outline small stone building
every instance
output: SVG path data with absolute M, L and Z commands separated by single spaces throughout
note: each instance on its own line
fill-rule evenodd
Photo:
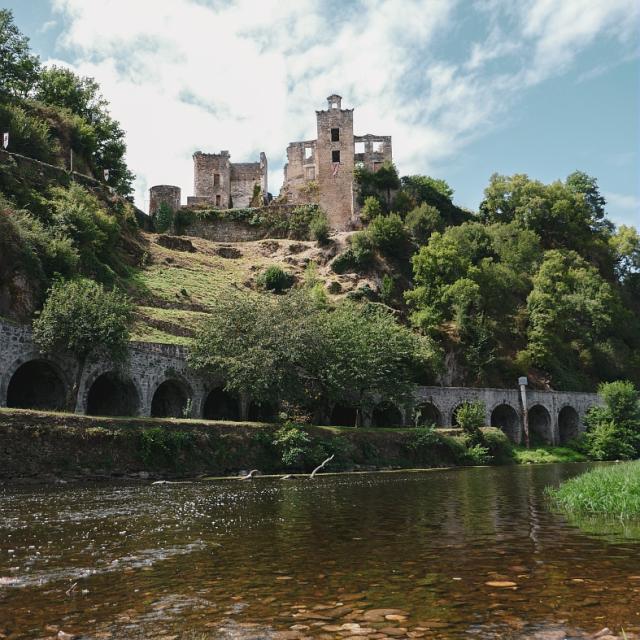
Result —
M 327 98 L 328 109 L 316 111 L 317 127 L 317 139 L 290 143 L 287 149 L 287 163 L 284 168 L 284 182 L 281 193 L 291 203 L 318 202 L 327 213 L 331 227 L 337 230 L 347 230 L 357 224 L 357 207 L 355 201 L 353 170 L 357 167 L 364 167 L 374 172 L 386 161 L 392 161 L 391 137 L 373 135 L 355 136 L 353 128 L 353 109 L 341 109 L 341 96 L 333 94 Z
M 208 203 L 220 208 L 240 208 L 249 207 L 259 186 L 260 192 L 260 197 L 264 199 L 268 191 L 267 173 L 268 169 L 266 155 L 261 151 L 258 162 L 238 163 L 231 163 L 229 151 L 224 150 L 217 154 L 209 154 L 198 151 L 193 155 L 194 167 L 194 196 L 187 198 L 188 205 L 203 203 Z

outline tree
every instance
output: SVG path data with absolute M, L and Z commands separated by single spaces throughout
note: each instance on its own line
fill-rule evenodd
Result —
M 406 217 L 406 225 L 413 238 L 419 244 L 425 244 L 434 231 L 442 231 L 444 227 L 442 218 L 436 207 L 423 203 L 410 211 Z
M 594 407 L 588 412 L 585 420 L 587 427 L 585 438 L 587 449 L 591 457 L 599 460 L 616 459 L 626 459 L 640 456 L 640 394 L 630 381 L 616 381 L 609 383 L 604 383 L 599 386 L 598 391 L 604 402 L 603 406 Z
M 109 358 L 115 362 L 122 362 L 126 357 L 128 349 L 129 331 L 133 317 L 131 304 L 128 298 L 117 290 L 107 291 L 101 285 L 85 278 L 71 281 L 59 281 L 52 286 L 41 312 L 33 323 L 33 340 L 44 351 L 49 353 L 60 351 L 67 353 L 77 359 L 78 365 L 75 380 L 68 399 L 68 408 L 73 411 L 76 405 L 80 382 L 89 358 Z
M 14 22 L 12 11 L 5 9 L 0 9 L 0 94 L 23 97 L 27 95 L 33 87 L 38 75 L 40 65 L 38 58 L 30 53 L 28 39 L 21 34 Z
M 100 93 L 100 86 L 93 78 L 78 76 L 70 70 L 55 65 L 41 70 L 35 89 L 35 97 L 43 103 L 63 108 L 80 117 L 91 126 L 95 141 L 95 147 L 91 149 L 93 166 L 96 174 L 101 177 L 105 169 L 109 169 L 109 184 L 121 195 L 129 195 L 132 191 L 132 184 L 134 177 L 125 164 L 124 157 L 126 150 L 124 139 L 124 132 L 117 121 L 112 118 L 108 109 L 108 102 Z
M 439 353 L 431 341 L 398 324 L 390 312 L 376 305 L 361 305 L 351 302 L 344 302 L 327 314 L 325 322 L 320 325 L 323 360 L 317 373 L 321 388 L 329 400 L 338 403 L 351 400 L 361 409 L 375 400 L 399 402 L 407 398 L 411 391 L 416 370 L 423 367 L 432 370 L 439 368 Z
M 573 251 L 550 250 L 546 252 L 541 267 L 533 279 L 533 288 L 527 299 L 528 323 L 526 352 L 531 364 L 556 374 L 557 380 L 562 381 L 563 373 L 571 370 L 574 376 L 584 365 L 588 369 L 595 349 L 606 340 L 615 324 L 619 301 L 612 288 L 583 258 Z M 564 380 L 564 385 L 577 386 L 575 381 Z
M 610 223 L 605 222 L 605 207 L 606 201 L 604 197 L 600 194 L 596 178 L 592 177 L 581 171 L 575 171 L 567 177 L 565 183 L 568 189 L 574 193 L 582 195 L 591 211 L 591 215 L 594 229 L 597 229 L 604 224 L 605 228 L 610 228 Z
M 392 213 L 387 216 L 380 216 L 373 219 L 367 229 L 367 233 L 374 247 L 386 255 L 398 257 L 406 253 L 408 236 L 402 220 L 398 214 Z

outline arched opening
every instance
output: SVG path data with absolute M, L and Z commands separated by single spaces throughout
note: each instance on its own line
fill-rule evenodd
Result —
M 221 387 L 216 387 L 208 394 L 203 407 L 203 418 L 209 420 L 219 420 L 240 421 L 239 403 L 236 397 L 226 391 Z
M 274 422 L 276 418 L 276 409 L 274 405 L 268 402 L 262 402 L 252 401 L 249 406 L 248 415 L 248 420 L 256 422 Z
M 177 380 L 166 380 L 158 386 L 153 396 L 151 407 L 151 417 L 168 417 L 179 418 L 188 417 L 190 394 L 186 385 Z
M 497 406 L 491 413 L 491 426 L 499 428 L 505 433 L 511 442 L 518 444 L 521 439 L 521 422 L 520 417 L 515 409 L 511 406 L 505 403 Z
M 398 427 L 403 426 L 402 414 L 396 406 L 388 402 L 383 402 L 375 406 L 372 416 L 372 426 L 377 427 Z
M 416 426 L 427 426 L 432 425 L 436 427 L 442 426 L 442 415 L 438 408 L 432 402 L 427 402 L 419 405 L 414 409 L 414 422 Z
M 336 405 L 332 411 L 330 419 L 330 424 L 334 426 L 355 427 L 357 418 L 357 408 L 352 406 L 342 405 Z
M 561 409 L 558 418 L 560 443 L 564 444 L 578 437 L 579 433 L 579 416 L 576 410 L 570 406 L 566 406 Z
M 130 379 L 126 379 L 111 371 L 100 375 L 93 383 L 88 393 L 86 415 L 115 416 L 132 416 L 137 414 L 139 405 L 138 393 L 134 384 Z
M 66 386 L 60 374 L 52 364 L 44 360 L 32 360 L 21 365 L 12 376 L 8 386 L 6 399 L 7 407 L 18 408 L 26 408 L 57 411 L 65 409 L 66 393 Z
M 547 409 L 541 405 L 535 405 L 529 409 L 529 427 L 531 444 L 536 445 L 545 445 L 553 443 L 551 417 Z

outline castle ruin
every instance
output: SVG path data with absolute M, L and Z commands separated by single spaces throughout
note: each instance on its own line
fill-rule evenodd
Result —
M 353 121 L 353 109 L 342 109 L 342 96 L 334 94 L 327 98 L 328 109 L 316 111 L 317 139 L 293 142 L 287 146 L 287 163 L 284 167 L 284 182 L 280 192 L 280 200 L 293 205 L 299 204 L 316 203 L 326 212 L 331 228 L 338 232 L 358 227 L 357 187 L 354 183 L 354 168 L 365 168 L 375 173 L 385 162 L 392 162 L 391 136 L 368 135 L 354 136 Z M 268 204 L 267 157 L 262 151 L 258 162 L 231 163 L 229 152 L 207 153 L 198 151 L 193 155 L 194 167 L 194 195 L 187 198 L 187 207 L 208 203 L 218 209 L 237 208 Z M 157 185 L 150 189 L 149 215 L 154 215 L 163 201 L 174 211 L 181 206 L 181 192 L 179 187 L 170 185 Z
M 316 111 L 317 129 L 317 139 L 290 143 L 287 149 L 287 163 L 284 168 L 284 182 L 281 193 L 291 203 L 302 203 L 316 200 L 327 214 L 331 228 L 337 230 L 347 230 L 357 225 L 356 190 L 354 186 L 354 169 L 360 167 L 376 172 L 385 161 L 392 161 L 391 137 L 368 134 L 363 136 L 354 136 L 353 121 L 353 109 L 341 109 L 342 97 L 335 94 L 327 97 L 328 109 Z

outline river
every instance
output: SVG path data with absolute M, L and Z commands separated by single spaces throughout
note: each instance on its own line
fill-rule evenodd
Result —
M 313 481 L 272 479 L 205 481 L 158 485 L 144 484 L 72 485 L 0 488 L 0 638 L 55 638 L 59 631 L 88 638 L 222 639 L 373 638 L 549 638 L 584 637 L 605 627 L 636 632 L 640 629 L 640 540 L 616 535 L 585 533 L 548 508 L 543 489 L 588 468 L 573 464 L 323 476 Z

